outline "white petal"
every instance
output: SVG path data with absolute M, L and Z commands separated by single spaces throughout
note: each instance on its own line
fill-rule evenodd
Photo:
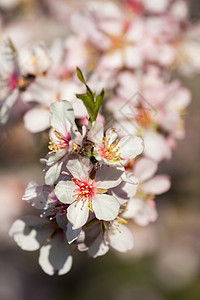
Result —
M 85 158 L 81 159 L 76 158 L 68 161 L 66 165 L 67 168 L 74 178 L 81 180 L 83 180 L 88 177 L 89 177 L 89 174 L 92 169 L 92 165 L 89 159 Z
M 89 210 L 87 202 L 83 205 L 83 203 L 80 199 L 80 201 L 76 201 L 70 205 L 67 211 L 67 217 L 69 221 L 73 224 L 73 227 L 71 228 L 76 229 L 81 228 L 87 222 L 89 214 Z
M 142 211 L 144 207 L 144 200 L 143 200 L 139 198 L 134 198 L 129 200 L 126 207 L 126 210 L 127 211 L 123 212 L 122 217 L 127 219 L 132 218 L 136 216 L 138 212 Z
M 76 186 L 74 182 L 72 181 L 61 181 L 56 185 L 55 190 L 55 194 L 58 199 L 63 203 L 71 204 L 74 200 L 73 193 L 74 195 L 74 191 L 76 188 Z
M 117 136 L 117 132 L 113 129 L 109 128 L 106 132 L 107 141 L 109 146 L 116 140 L 118 135 Z
M 134 196 L 137 190 L 138 186 L 138 179 L 132 174 L 134 173 L 127 172 L 124 179 L 122 182 L 120 182 L 122 183 L 112 190 L 114 194 L 113 194 L 118 200 L 121 204 L 128 200 Z
M 99 63 L 99 68 L 106 69 L 113 69 L 120 68 L 122 66 L 123 62 L 122 58 L 123 58 L 122 52 L 120 50 L 116 50 L 111 53 L 106 54 L 103 56 L 102 57 Z
M 21 97 L 23 102 L 27 103 L 28 102 L 36 102 L 42 105 L 42 106 L 49 107 L 50 103 L 54 102 L 57 96 L 58 81 L 57 81 L 55 77 L 53 81 L 52 78 L 48 78 L 47 76 L 38 76 L 25 92 L 21 93 Z
M 45 108 L 34 108 L 25 113 L 23 120 L 24 118 L 24 125 L 27 130 L 33 133 L 43 131 L 50 127 L 49 116 L 50 118 L 49 110 L 48 110 Z
M 140 137 L 136 136 L 129 135 L 124 137 L 119 141 L 118 146 L 120 147 L 118 151 L 120 153 L 122 158 L 134 158 L 138 155 L 142 153 L 144 147 L 143 146 L 143 141 Z
M 39 264 L 45 273 L 49 275 L 53 275 L 54 274 L 54 270 L 53 266 L 49 263 L 49 259 L 48 258 L 51 247 L 51 246 L 52 245 L 48 244 L 46 245 L 42 247 L 41 247 L 40 251 L 39 260 Z
M 140 210 L 138 212 L 134 217 L 134 221 L 139 225 L 142 226 L 146 226 L 151 222 L 155 222 L 158 216 L 156 208 L 155 203 L 154 201 L 146 201 L 141 199 L 142 202 L 143 200 L 143 208 Z
M 6 100 L 3 104 L 1 108 L 0 109 L 0 123 L 5 124 L 7 122 L 9 115 L 10 110 L 11 108 L 14 104 L 17 99 L 17 98 L 19 94 L 19 93 L 18 89 L 14 89 L 13 92 L 10 93 Z
M 111 247 L 120 252 L 127 252 L 127 251 L 132 249 L 134 245 L 134 242 L 132 233 L 125 225 L 115 222 L 115 226 L 112 226 L 110 231 L 108 232 L 112 235 L 108 235 L 108 239 Z
M 157 170 L 158 164 L 156 161 L 149 158 L 144 157 L 136 161 L 134 168 L 134 172 L 135 176 L 139 178 L 140 181 L 144 181 L 150 178 L 154 175 Z
M 64 157 L 68 150 L 66 149 L 62 149 L 56 152 L 57 153 L 52 153 L 47 155 L 48 157 L 47 159 L 43 159 L 42 163 L 43 162 L 45 162 L 48 166 L 52 166 L 52 165 L 60 160 Z
M 63 100 L 63 101 L 53 103 L 52 105 L 51 103 L 50 110 L 51 111 L 50 120 L 51 126 L 56 130 L 64 135 L 64 136 L 71 131 L 71 127 L 73 126 L 77 126 L 75 124 L 75 118 L 73 109 L 71 103 L 67 101 Z
M 101 121 L 97 120 L 97 121 L 93 123 L 91 129 L 89 131 L 88 135 L 88 139 L 99 145 L 103 144 L 102 143 L 102 141 L 104 133 L 104 127 Z
M 133 218 L 136 223 L 141 226 L 145 226 L 149 224 L 150 222 L 154 222 L 157 218 L 157 214 L 155 202 L 153 201 L 149 201 L 139 198 L 132 198 L 128 203 L 127 207 L 127 211 L 124 212 L 122 216 L 124 218 Z
M 16 220 L 11 227 L 9 233 L 9 235 L 13 237 L 18 246 L 24 250 L 31 251 L 38 250 L 41 245 L 51 234 L 52 229 L 51 228 L 47 228 L 46 225 L 48 221 L 35 216 L 25 216 L 20 219 Z
M 125 51 L 125 63 L 127 67 L 131 69 L 136 68 L 141 68 L 143 63 L 143 55 L 140 48 L 135 46 L 126 46 Z
M 132 198 L 135 194 L 137 190 L 138 186 L 138 178 L 133 175 L 132 173 L 128 172 L 127 171 L 126 177 L 124 181 L 124 185 L 122 186 L 122 190 L 125 191 L 125 192 L 127 196 L 125 197 L 129 198 Z
M 38 209 L 42 209 L 44 208 L 49 197 L 50 190 L 48 191 L 49 190 L 44 191 L 44 186 L 39 186 L 34 182 L 30 182 L 27 187 L 25 191 L 25 193 L 22 198 L 22 200 L 29 202 L 32 206 Z M 47 187 L 46 188 L 47 190 Z
M 63 162 L 58 162 L 60 163 L 56 163 L 47 170 L 45 176 L 45 184 L 49 185 L 53 185 L 58 178 L 61 172 L 61 167 L 62 169 Z
M 69 222 L 68 222 L 67 226 L 67 230 L 66 235 L 68 243 L 70 244 L 75 241 L 78 237 L 81 231 L 81 228 L 75 229 L 72 228 L 73 225 Z
M 168 176 L 164 175 L 158 175 L 150 179 L 143 184 L 142 185 L 142 190 L 144 193 L 151 194 L 157 194 L 155 195 L 161 194 L 169 190 L 171 183 L 170 185 L 170 180 Z
M 144 141 L 144 155 L 153 159 L 159 162 L 160 161 L 164 159 L 170 159 L 172 154 L 171 150 L 168 144 L 166 139 L 160 134 L 152 131 L 148 131 L 143 137 Z
M 168 4 L 169 6 L 169 0 L 155 0 L 147 1 L 149 0 L 144 0 L 144 4 L 145 8 L 151 12 L 156 13 L 161 13 L 165 12 L 165 9 L 166 11 Z
M 56 272 L 58 271 L 58 275 L 62 275 L 67 273 L 71 269 L 72 263 L 72 257 L 69 250 L 66 239 L 65 240 L 64 233 L 58 232 L 51 238 L 51 239 L 49 243 L 41 247 L 39 258 L 39 263 L 45 273 L 52 275 Z
M 95 183 L 97 188 L 101 188 L 108 189 L 117 186 L 122 181 L 121 177 L 124 172 L 122 169 L 118 169 L 113 167 L 109 167 L 105 165 L 102 165 L 97 171 L 95 179 Z
M 94 258 L 99 257 L 97 256 L 101 256 L 105 254 L 109 251 L 109 247 L 106 243 L 105 245 L 104 239 L 102 235 L 102 234 L 103 233 L 99 234 L 95 241 L 92 244 L 89 248 L 88 250 L 88 254 Z
M 81 100 L 77 98 L 75 99 L 74 99 L 72 103 L 74 111 L 74 113 L 77 119 L 78 118 L 83 118 L 89 115 L 88 114 L 88 113 L 86 108 L 82 101 L 83 100 Z M 76 89 L 73 95 L 74 97 L 75 93 L 77 93 L 77 86 Z M 69 99 L 68 97 L 67 99 Z
M 105 194 L 96 194 L 95 197 L 92 202 L 92 207 L 96 216 L 97 219 L 102 220 L 108 221 L 113 220 L 117 217 L 120 205 L 119 204 L 119 203 L 115 197 Z

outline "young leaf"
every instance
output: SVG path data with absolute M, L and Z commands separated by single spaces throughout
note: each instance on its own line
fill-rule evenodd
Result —
M 82 72 L 78 66 L 76 70 L 77 70 L 77 75 L 80 81 L 86 85 L 86 81 L 82 73 Z
M 96 100 L 94 104 L 95 114 L 95 120 L 96 120 L 100 107 L 101 107 L 104 96 L 104 90 L 103 88 L 101 92 L 96 98 Z
M 94 103 L 94 97 L 92 92 L 88 85 L 86 83 L 87 94 L 91 99 Z
M 87 110 L 90 117 L 91 122 L 95 121 L 95 111 L 94 104 L 91 98 L 90 97 L 90 96 L 83 94 L 76 94 L 76 97 L 82 100 Z

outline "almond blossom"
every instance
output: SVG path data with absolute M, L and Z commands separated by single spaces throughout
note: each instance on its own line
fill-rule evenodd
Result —
M 138 160 L 135 164 L 133 171 L 134 171 L 134 175 L 138 177 L 139 183 L 136 195 L 128 201 L 126 208 L 122 215 L 125 218 L 133 218 L 136 223 L 143 226 L 147 225 L 151 222 L 155 221 L 157 218 L 156 204 L 154 200 L 155 195 L 159 195 L 167 191 L 170 187 L 170 180 L 168 176 L 164 175 L 159 175 L 153 176 L 157 170 L 157 162 L 145 157 Z
M 44 161 L 47 165 L 48 169 L 45 176 L 46 184 L 51 185 L 54 183 L 60 174 L 61 169 L 67 153 L 70 153 L 73 149 L 76 140 L 81 139 L 81 135 L 78 131 L 75 121 L 74 111 L 70 102 L 64 100 L 62 101 L 53 103 L 50 107 L 51 114 L 50 119 L 50 123 L 53 129 L 53 134 L 51 139 L 49 143 L 49 147 L 50 153 Z
M 50 275 L 57 273 L 58 275 L 62 275 L 66 273 L 71 269 L 72 263 L 72 257 L 69 249 L 66 242 L 66 236 L 64 231 L 58 227 L 55 222 L 51 222 L 46 219 L 42 219 L 38 217 L 34 216 L 27 216 L 22 218 L 15 221 L 9 231 L 9 235 L 13 237 L 17 244 L 24 250 L 30 251 L 34 251 L 40 249 L 39 263 L 44 272 Z
M 87 251 L 89 255 L 95 258 L 103 255 L 108 252 L 109 248 L 111 247 L 119 252 L 123 253 L 131 250 L 134 246 L 134 241 L 133 236 L 130 230 L 124 225 L 128 222 L 120 217 L 117 217 L 115 220 L 107 222 L 103 221 L 104 222 L 100 221 L 92 225 L 84 226 L 80 235 L 77 241 L 79 251 Z
M 71 181 L 61 181 L 56 185 L 55 192 L 58 199 L 63 203 L 70 204 L 67 213 L 67 217 L 73 225 L 73 229 L 81 228 L 87 222 L 89 215 L 89 211 L 93 211 L 97 219 L 106 221 L 115 219 L 117 217 L 120 205 L 115 197 L 107 193 L 109 189 L 119 185 L 122 180 L 121 177 L 123 173 L 123 170 L 115 169 L 111 167 L 103 166 L 97 170 L 94 178 L 90 178 L 93 177 L 92 171 L 93 167 L 89 160 L 80 160 L 77 158 L 67 161 L 66 168 L 72 176 Z
M 33 134 L 38 133 L 49 134 L 48 154 L 40 160 L 44 165 L 44 183 L 39 185 L 33 181 L 29 183 L 22 198 L 24 203 L 28 203 L 37 210 L 39 217 L 33 216 L 22 217 L 14 222 L 9 233 L 23 250 L 40 250 L 39 263 L 46 274 L 66 274 L 72 267 L 72 258 L 69 248 L 85 251 L 94 258 L 105 254 L 112 248 L 122 253 L 129 251 L 134 247 L 134 235 L 131 225 L 133 221 L 142 227 L 156 220 L 158 216 L 155 197 L 167 191 L 170 187 L 170 178 L 166 175 L 157 175 L 158 165 L 163 159 L 170 159 L 176 147 L 176 140 L 184 137 L 184 116 L 191 97 L 190 92 L 175 78 L 174 69 L 186 75 L 199 71 L 198 48 L 198 37 L 199 26 L 190 29 L 188 25 L 188 9 L 185 0 L 126 0 L 119 3 L 109 2 L 89 1 L 84 7 L 78 6 L 71 16 L 64 3 L 56 5 L 45 2 L 51 12 L 51 16 L 62 22 L 69 32 L 61 31 L 62 39 L 56 37 L 55 41 L 48 40 L 49 48 L 43 42 L 35 43 L 30 46 L 15 48 L 11 40 L 7 40 L 0 48 L 1 81 L 0 100 L 0 123 L 6 124 L 16 113 L 16 107 L 20 102 L 21 108 L 18 120 L 23 119 L 25 128 Z M 15 29 L 17 22 L 5 32 L 10 30 L 20 45 Z M 26 37 L 20 39 L 25 43 Z M 34 36 L 32 31 L 29 36 Z
M 88 138 L 95 143 L 93 153 L 97 160 L 111 166 L 116 166 L 116 167 L 125 165 L 129 159 L 134 158 L 138 155 L 142 153 L 143 149 L 143 142 L 141 138 L 137 136 L 133 135 L 129 135 L 125 136 L 119 140 L 117 134 L 117 132 L 113 129 L 108 129 L 104 137 L 104 126 L 100 121 L 96 121 L 93 125 L 88 134 Z
M 17 55 L 17 52 L 14 46 L 10 40 L 5 40 L 0 47 L 0 64 L 1 68 L 0 75 L 1 84 L 0 95 L 0 123 L 5 124 L 9 117 L 10 111 L 12 107 L 16 102 L 19 96 L 21 90 L 24 90 L 34 78 L 29 76 L 25 78 L 21 73 L 21 72 Z

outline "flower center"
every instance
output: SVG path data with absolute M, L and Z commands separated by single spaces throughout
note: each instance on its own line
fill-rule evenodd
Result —
M 49 146 L 47 147 L 51 150 L 50 153 L 52 152 L 56 152 L 62 149 L 70 148 L 69 147 L 69 141 L 71 140 L 71 136 L 68 132 L 66 136 L 64 136 L 60 133 L 55 130 L 54 133 L 54 134 L 57 138 L 57 140 L 55 140 L 51 138 L 50 139 Z
M 113 221 L 107 222 L 107 226 L 106 227 L 108 235 L 111 236 L 112 234 L 116 234 L 116 232 L 120 233 L 121 235 L 121 231 L 119 229 L 120 223 L 125 224 L 127 224 L 127 221 L 124 219 L 120 217 L 118 217 Z
M 76 193 L 75 195 L 77 200 L 83 200 L 85 202 L 86 200 L 90 200 L 90 199 L 94 198 L 95 192 L 95 188 L 92 181 L 91 181 L 90 185 L 87 181 L 81 181 L 75 178 L 72 178 L 73 182 L 78 186 L 78 189 L 74 190 L 76 191 Z
M 75 197 L 78 204 L 78 201 L 82 201 L 84 207 L 85 202 L 87 202 L 87 204 L 90 210 L 93 211 L 92 204 L 92 199 L 94 199 L 95 194 L 103 194 L 107 192 L 107 189 L 99 188 L 94 186 L 94 180 L 90 179 L 86 179 L 83 181 L 81 181 L 75 178 L 72 179 L 72 180 L 76 185 L 77 187 L 78 188 L 73 191 L 75 192 L 73 196 L 74 197 Z
M 141 187 L 139 187 L 137 192 L 135 196 L 133 197 L 140 198 L 147 201 L 151 201 L 155 199 L 155 195 L 153 194 L 147 194 L 142 191 L 143 190 L 139 188 Z
M 12 73 L 10 76 L 8 85 L 11 90 L 13 90 L 17 88 L 18 86 L 18 81 L 19 83 L 18 76 L 16 73 Z
M 138 1 L 134 0 L 127 0 L 125 1 L 125 5 L 129 10 L 131 9 L 135 14 L 139 15 L 143 13 L 144 8 L 142 4 Z
M 100 155 L 104 158 L 108 160 L 116 161 L 120 160 L 120 157 L 121 153 L 118 153 L 120 147 L 118 146 L 117 146 L 119 141 L 118 139 L 113 143 L 109 144 L 110 138 L 104 137 L 102 141 L 102 146 L 100 146 L 98 152 L 99 150 Z
M 137 123 L 141 126 L 146 128 L 151 126 L 152 121 L 151 115 L 150 111 L 148 111 L 144 108 L 140 106 L 137 109 L 136 118 L 135 116 Z

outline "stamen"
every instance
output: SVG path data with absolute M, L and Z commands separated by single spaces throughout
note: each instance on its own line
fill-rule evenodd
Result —
M 71 139 L 71 135 L 69 134 L 65 137 L 60 133 L 55 130 L 54 129 L 54 134 L 57 138 L 59 140 L 55 140 L 51 138 L 50 139 L 48 148 L 51 150 L 49 153 L 56 152 L 62 149 L 70 148 L 69 147 L 69 142 Z

